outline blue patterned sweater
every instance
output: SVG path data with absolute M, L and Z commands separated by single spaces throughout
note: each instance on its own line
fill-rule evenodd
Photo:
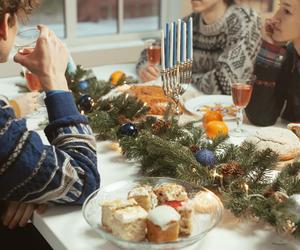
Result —
M 49 124 L 45 129 L 45 133 L 51 145 L 44 145 L 40 137 L 36 132 L 27 130 L 25 119 L 16 119 L 13 110 L 5 101 L 0 99 L 0 200 L 13 200 L 25 202 L 44 203 L 63 203 L 82 204 L 89 194 L 99 187 L 100 177 L 97 168 L 96 145 L 95 138 L 86 118 L 79 113 L 74 102 L 71 92 L 60 92 L 48 94 L 45 100 L 49 118 Z

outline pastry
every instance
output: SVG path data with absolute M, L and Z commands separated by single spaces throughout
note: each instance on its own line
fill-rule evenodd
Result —
M 211 213 L 215 211 L 216 209 L 216 208 L 220 207 L 221 201 L 217 198 L 211 192 L 207 191 L 199 191 L 192 200 L 192 205 L 195 213 Z
M 128 193 L 128 197 L 130 200 L 130 198 L 134 199 L 137 203 L 147 211 L 148 211 L 156 207 L 157 205 L 157 197 L 153 191 L 152 187 L 148 185 L 142 185 L 144 186 L 140 186 L 133 189 Z
M 116 210 L 132 206 L 136 206 L 137 204 L 135 200 L 134 199 L 130 199 L 125 201 L 119 200 L 105 201 L 101 204 L 102 210 L 102 225 L 109 231 L 111 231 L 111 227 L 110 226 L 112 223 L 114 214 Z
M 282 128 L 270 127 L 262 128 L 256 131 L 255 134 L 245 139 L 245 141 L 255 144 L 260 151 L 269 148 L 276 152 L 279 156 L 279 161 L 284 161 L 294 159 L 300 152 L 300 143 L 298 138 L 291 130 Z
M 187 201 L 189 202 L 184 202 L 176 209 L 177 211 L 180 215 L 179 230 L 179 234 L 182 236 L 187 236 L 191 235 L 192 231 L 192 222 L 193 208 L 191 202 Z
M 114 218 L 111 222 L 110 226 L 112 231 L 112 234 L 124 240 L 131 241 L 144 241 L 146 234 L 146 219 L 148 214 L 142 207 L 138 206 L 131 206 L 116 210 L 113 215 Z
M 168 105 L 168 103 L 173 102 L 171 98 L 167 97 L 164 93 L 162 87 L 158 86 L 132 86 L 127 92 L 135 96 L 141 101 L 147 104 L 150 108 L 149 114 L 154 115 L 163 115 L 165 112 Z M 182 110 L 182 106 L 180 106 L 181 108 Z
M 147 239 L 151 242 L 159 243 L 166 242 L 177 241 L 179 234 L 179 228 L 180 214 L 173 208 L 167 205 L 163 205 L 155 208 L 149 212 L 147 220 Z
M 188 199 L 188 197 L 184 187 L 180 185 L 173 183 L 164 183 L 158 186 L 153 189 L 154 193 L 157 195 L 158 201 L 159 204 L 163 204 L 170 201 L 179 202 L 187 201 Z

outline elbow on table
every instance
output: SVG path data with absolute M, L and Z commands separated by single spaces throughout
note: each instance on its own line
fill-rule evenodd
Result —
M 262 113 L 260 114 L 253 114 L 246 111 L 246 115 L 249 121 L 254 125 L 263 127 L 270 126 L 274 125 L 276 123 L 277 119 L 277 117 L 270 117 Z
M 84 189 L 82 190 L 82 194 L 80 198 L 76 203 L 81 205 L 81 204 L 85 203 L 84 202 L 88 197 L 88 196 L 100 187 L 100 176 L 98 172 L 92 172 L 94 173 L 89 173 L 86 175 Z

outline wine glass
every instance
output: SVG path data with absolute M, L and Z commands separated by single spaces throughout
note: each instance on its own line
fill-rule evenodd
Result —
M 17 34 L 15 43 L 15 47 L 17 51 L 17 53 L 19 53 L 23 55 L 28 55 L 32 53 L 36 45 L 36 42 L 39 37 L 40 33 L 40 31 L 35 27 L 30 27 L 22 30 Z M 24 74 L 24 76 L 26 80 L 26 85 L 30 91 L 34 91 L 39 92 L 43 89 L 42 88 L 39 78 L 25 67 L 22 66 L 22 70 Z M 45 94 L 43 91 L 38 98 L 38 103 L 40 107 L 41 108 L 29 116 L 33 117 L 38 116 L 45 111 L 45 106 L 44 102 Z
M 146 40 L 147 53 L 147 57 L 149 64 L 154 65 L 158 65 L 160 64 L 161 56 L 161 47 L 159 43 L 153 39 L 148 39 L 150 40 Z
M 238 137 L 244 136 L 244 135 L 246 131 L 242 128 L 243 120 L 243 110 L 248 104 L 250 100 L 252 92 L 253 87 L 254 77 L 253 78 L 245 80 L 238 80 L 233 83 L 231 87 L 231 90 L 233 102 L 237 110 L 236 113 L 236 127 L 231 134 Z
M 17 53 L 19 53 L 23 55 L 28 55 L 32 53 L 35 47 L 37 39 L 38 39 L 40 33 L 38 29 L 34 27 L 30 28 L 27 28 L 22 30 L 17 34 L 16 38 L 15 47 L 17 51 Z M 28 68 L 22 67 L 27 86 L 30 91 L 40 91 L 42 88 L 38 77 L 27 69 Z

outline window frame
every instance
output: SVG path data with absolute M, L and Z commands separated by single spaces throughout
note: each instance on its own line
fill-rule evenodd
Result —
M 125 41 L 145 39 L 151 37 L 158 37 L 160 30 L 164 24 L 164 20 L 166 20 L 167 16 L 168 5 L 168 1 L 171 2 L 171 0 L 160 0 L 160 12 L 158 29 L 153 31 L 142 32 L 128 33 L 123 33 L 124 17 L 124 0 L 117 0 L 118 2 L 117 30 L 117 34 L 102 35 L 86 37 L 80 37 L 76 36 L 77 20 L 77 1 L 71 0 L 64 0 L 65 32 L 65 41 L 68 46 L 72 46 L 88 44 L 102 44 L 109 43 L 113 41 L 119 41 L 117 42 Z
M 106 35 L 84 38 L 80 37 L 76 37 L 77 13 L 77 1 L 73 0 L 64 0 L 64 29 L 65 36 L 64 40 L 76 63 L 88 68 L 104 65 L 113 64 L 135 63 L 140 53 L 144 46 L 144 40 L 150 37 L 160 37 L 160 29 L 152 32 L 143 32 L 122 34 Z M 166 22 L 173 21 L 191 12 L 190 4 L 185 0 L 161 0 L 160 19 L 160 27 L 164 27 Z M 8 63 L 2 65 L 1 68 L 0 77 L 10 77 L 19 75 L 20 70 L 20 66 L 13 61 L 13 53 L 11 53 Z

